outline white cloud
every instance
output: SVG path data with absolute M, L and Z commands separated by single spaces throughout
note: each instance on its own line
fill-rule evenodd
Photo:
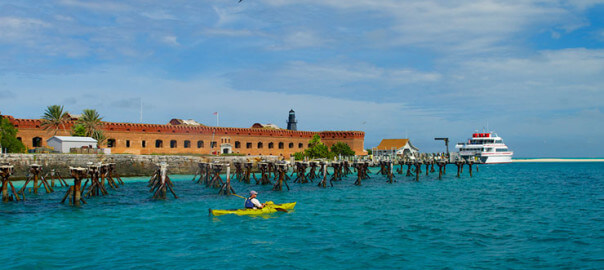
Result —
M 246 29 L 242 30 L 236 29 L 214 28 L 209 28 L 202 31 L 202 34 L 213 36 L 220 36 L 237 37 L 241 37 L 259 35 L 264 35 L 262 34 L 258 34 Z
M 510 112 L 543 113 L 550 115 L 557 110 L 583 110 L 601 106 L 601 101 L 604 97 L 604 50 L 574 49 L 553 51 L 542 51 L 534 57 L 528 58 L 493 58 L 468 61 L 450 72 L 452 80 L 450 84 L 456 87 L 456 94 L 460 99 L 467 98 L 472 102 L 482 104 L 491 108 L 502 109 Z
M 36 33 L 44 28 L 50 27 L 50 24 L 41 20 L 37 19 L 30 18 L 8 17 L 0 17 L 0 41 L 8 42 L 10 43 L 23 41 L 28 38 L 36 34 Z
M 373 42 L 379 46 L 393 46 L 410 45 L 436 49 L 442 51 L 469 53 L 478 53 L 504 49 L 510 40 L 532 29 L 555 26 L 570 31 L 586 25 L 585 21 L 571 11 L 563 8 L 563 4 L 555 2 L 531 1 L 520 0 L 516 1 L 470 0 L 451 1 L 431 0 L 419 0 L 405 1 L 385 0 L 381 1 L 353 0 L 344 1 L 334 0 L 302 0 L 298 1 L 276 0 L 264 0 L 265 3 L 280 7 L 305 3 L 338 9 L 352 17 L 356 17 L 363 21 L 365 15 L 375 12 L 382 15 L 384 19 L 391 23 L 384 28 L 379 28 L 365 33 L 369 36 L 380 38 Z
M 167 35 L 167 36 L 162 37 L 162 41 L 167 44 L 173 46 L 180 46 L 180 45 L 178 41 L 176 36 L 171 35 Z
M 315 32 L 311 31 L 295 31 L 288 34 L 283 38 L 283 42 L 282 46 L 273 47 L 276 49 L 294 49 L 310 47 L 320 47 L 329 41 L 319 36 Z
M 122 2 L 104 1 L 100 2 L 94 1 L 89 1 L 67 0 L 61 0 L 59 3 L 62 5 L 67 6 L 81 8 L 89 10 L 105 12 L 125 11 L 130 9 L 130 7 Z

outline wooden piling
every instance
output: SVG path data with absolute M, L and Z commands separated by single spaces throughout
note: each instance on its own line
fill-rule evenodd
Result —
M 236 194 L 235 190 L 232 188 L 231 183 L 230 167 L 227 163 L 226 168 L 226 180 L 224 184 L 221 187 L 218 194 L 221 195 L 229 195 Z
M 33 188 L 30 189 L 30 192 L 36 194 L 38 193 L 38 188 L 42 185 L 45 189 L 46 193 L 50 193 L 54 191 L 51 186 L 47 181 L 42 175 L 43 169 L 41 165 L 35 164 L 31 164 L 29 170 L 29 176 L 21 189 L 18 193 L 23 194 L 27 188 L 28 185 L 31 181 L 33 184 Z

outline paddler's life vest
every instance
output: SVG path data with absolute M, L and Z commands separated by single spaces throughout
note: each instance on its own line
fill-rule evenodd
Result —
M 245 208 L 254 208 L 255 206 L 251 200 L 251 198 L 247 198 L 244 205 Z

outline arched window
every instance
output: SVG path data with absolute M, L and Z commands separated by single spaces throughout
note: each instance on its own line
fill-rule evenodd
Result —
M 253 148 L 252 147 L 252 143 L 251 142 L 247 142 L 246 144 L 246 148 L 249 149 Z
M 235 148 L 241 148 L 241 143 L 239 141 L 235 141 Z
M 144 140 L 142 140 L 141 144 L 142 148 L 146 148 L 146 141 Z
M 268 147 L 270 149 L 274 148 L 274 143 L 273 142 L 269 142 Z
M 112 148 L 116 146 L 116 140 L 114 139 L 107 139 L 107 146 L 108 148 Z
M 21 137 L 17 137 L 17 140 L 21 142 L 22 142 L 22 138 Z
M 289 148 L 292 149 L 290 148 L 294 148 L 294 143 L 292 142 L 289 143 Z
M 32 139 L 32 143 L 33 147 L 41 147 L 42 145 L 42 138 L 40 137 L 35 137 Z
M 170 148 L 176 148 L 177 146 L 177 141 L 175 140 L 171 140 L 170 143 Z
M 191 146 L 191 142 L 189 140 L 185 140 L 184 143 L 184 148 L 190 148 Z
M 262 142 L 258 142 L 257 147 L 259 149 L 263 148 L 263 143 Z
M 203 148 L 204 146 L 204 142 L 205 141 L 201 140 L 197 142 L 197 148 Z
M 278 147 L 280 149 L 284 149 L 284 143 L 283 142 L 279 142 Z
M 126 140 L 126 147 L 129 148 L 130 146 L 130 140 Z
M 303 148 L 303 143 L 299 143 L 298 146 L 298 148 Z
M 163 141 L 161 140 L 156 140 L 155 145 L 156 148 L 163 148 Z
M 211 148 L 215 148 L 217 146 L 217 142 L 215 141 L 211 141 L 211 145 L 210 146 Z

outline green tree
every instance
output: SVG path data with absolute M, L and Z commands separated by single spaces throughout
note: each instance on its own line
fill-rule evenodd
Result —
M 0 148 L 5 149 L 10 153 L 21 153 L 25 152 L 26 148 L 22 142 L 18 140 L 16 136 L 17 130 L 8 119 L 4 118 L 0 118 Z
M 105 142 L 106 138 L 102 130 L 102 118 L 96 110 L 92 109 L 84 109 L 82 115 L 78 120 L 78 125 L 82 125 L 85 131 L 85 136 L 91 137 L 97 140 L 97 145 L 101 145 Z
M 303 160 L 305 156 L 304 152 L 297 152 L 293 154 L 293 155 L 296 161 L 297 160 Z
M 92 109 L 84 109 L 82 114 L 77 123 L 83 126 L 86 132 L 85 131 L 86 136 L 92 137 L 94 133 L 102 128 L 102 118 L 96 110 Z
M 85 127 L 81 124 L 77 124 L 72 126 L 71 135 L 74 136 L 81 137 L 85 137 L 86 135 L 86 131 Z
M 310 147 L 304 151 L 304 155 L 307 157 L 312 158 L 328 158 L 328 159 L 333 157 L 333 154 L 329 152 L 329 148 L 321 142 L 321 137 L 317 134 L 315 134 L 311 140 L 309 142 Z
M 97 145 L 100 146 L 104 144 L 107 139 L 107 138 L 102 130 L 96 130 L 92 135 L 91 137 L 96 140 L 97 140 Z
M 41 126 L 44 130 L 52 132 L 54 137 L 60 129 L 65 129 L 65 125 L 68 120 L 67 112 L 65 111 L 63 106 L 59 105 L 52 105 L 47 107 L 45 112 L 42 118 L 42 122 Z
M 366 150 L 368 154 L 368 155 L 372 155 L 372 149 L 366 149 Z
M 339 156 L 337 155 L 346 156 L 354 156 L 355 154 L 355 152 L 351 149 L 349 145 L 342 142 L 336 142 L 335 144 L 331 146 L 331 151 L 334 156 Z

